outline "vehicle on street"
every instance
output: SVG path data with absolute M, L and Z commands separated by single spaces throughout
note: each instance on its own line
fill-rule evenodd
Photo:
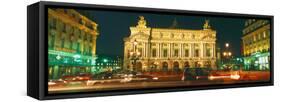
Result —
M 184 81 L 187 80 L 208 80 L 208 78 L 211 72 L 211 68 L 185 68 L 183 72 L 182 80 Z
M 66 83 L 67 82 L 61 79 L 58 80 L 52 80 L 48 81 L 48 86 L 51 87 L 58 87 L 65 86 Z
M 62 78 L 61 79 L 65 81 L 65 84 L 70 85 L 79 85 L 86 84 L 86 80 L 87 81 L 92 79 L 92 75 L 90 74 L 84 73 L 80 73 L 76 75 L 68 75 L 62 76 Z

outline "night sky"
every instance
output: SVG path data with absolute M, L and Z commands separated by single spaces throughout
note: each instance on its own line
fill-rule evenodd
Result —
M 112 11 L 90 10 L 77 10 L 82 14 L 90 19 L 94 21 L 98 24 L 98 29 L 100 34 L 97 39 L 97 55 L 104 55 L 123 56 L 124 43 L 123 38 L 128 37 L 130 33 L 129 26 L 136 26 L 140 15 L 144 16 L 147 22 L 147 26 L 150 27 L 166 28 L 170 27 L 176 18 L 177 24 L 176 28 L 187 29 L 201 29 L 206 19 L 210 21 L 211 28 L 217 31 L 217 43 L 219 43 L 221 49 L 223 50 L 225 42 L 230 44 L 230 49 L 233 53 L 234 56 L 241 56 L 241 42 L 242 32 L 244 25 L 245 19 L 237 18 L 210 17 L 197 16 L 177 15 L 158 14 L 148 13 L 135 13 L 122 11 Z

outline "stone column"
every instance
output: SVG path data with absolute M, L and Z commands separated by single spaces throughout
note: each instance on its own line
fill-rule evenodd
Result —
M 168 43 L 168 57 L 167 55 L 168 58 L 171 57 L 171 43 Z
M 146 59 L 147 55 L 147 44 L 148 43 L 144 42 L 144 56 Z
M 206 57 L 206 51 L 207 53 L 206 47 L 207 47 L 205 42 L 204 44 L 203 42 L 203 57 Z
M 147 43 L 146 44 L 146 51 L 145 49 L 146 53 L 146 57 L 149 57 L 149 53 L 150 53 L 149 49 L 149 45 L 151 44 Z
M 201 41 L 200 48 L 200 54 L 201 52 L 200 57 L 204 57 L 204 47 L 202 42 Z
M 173 57 L 174 53 L 173 55 L 174 48 L 174 45 L 175 44 L 171 43 L 171 48 L 170 57 Z
M 188 57 L 191 57 L 192 56 L 191 53 L 192 48 L 191 50 L 191 45 L 192 44 L 188 43 L 189 51 L 188 49 L 189 53 L 188 51 L 189 55 Z
M 160 58 L 160 43 L 158 41 L 157 46 L 158 44 L 157 49 L 158 54 L 157 52 L 158 55 L 157 58 Z
M 172 71 L 172 66 L 173 68 L 172 63 L 174 62 L 168 61 L 167 60 L 168 66 L 168 71 Z
M 212 57 L 215 58 L 216 56 L 216 46 L 214 42 L 212 48 L 213 46 L 213 53 Z
M 183 47 L 181 42 L 180 44 L 179 55 L 180 59 L 182 56 L 182 52 L 183 48 L 181 47 Z
M 189 44 L 191 45 L 190 48 L 191 48 L 190 51 L 191 49 L 190 53 L 191 53 L 190 57 L 194 57 L 194 52 L 195 48 L 194 47 L 194 43 Z
M 158 43 L 154 42 L 154 45 L 155 43 L 156 47 L 153 47 L 152 51 L 152 53 L 154 48 L 157 50 L 156 51 L 156 59 L 158 56 Z
M 141 55 L 143 59 L 145 56 L 145 42 L 142 42 L 142 53 L 141 51 L 142 54 Z
M 194 66 L 194 61 L 190 60 L 188 61 L 189 63 L 189 65 L 192 69 Z
M 182 57 L 185 57 L 185 48 L 186 50 L 185 45 L 183 42 L 182 53 Z
M 162 49 L 163 43 L 158 43 L 160 44 L 159 51 L 159 56 L 160 54 L 159 58 L 162 58 L 163 54 L 162 56 Z

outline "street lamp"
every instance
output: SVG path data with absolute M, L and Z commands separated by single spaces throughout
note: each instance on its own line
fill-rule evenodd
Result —
M 225 52 L 223 52 L 223 56 L 226 56 L 228 54 Z
M 230 52 L 227 54 L 230 56 L 233 54 Z
M 107 59 L 103 59 L 103 62 L 106 63 L 109 61 Z
M 136 40 L 134 40 L 133 45 L 136 46 L 138 44 Z
M 229 64 L 230 60 L 230 59 L 232 55 L 232 54 L 229 49 L 230 44 L 229 43 L 225 43 L 225 51 L 223 53 L 224 59 L 225 57 L 224 64 L 228 62 Z
M 227 49 L 229 47 L 229 43 L 226 43 L 225 46 Z
M 231 57 L 232 53 L 229 51 L 229 45 L 230 47 L 229 43 L 225 43 L 225 51 L 223 52 L 223 56 L 227 58 L 230 57 Z
M 227 58 L 231 57 L 232 55 L 232 53 L 228 51 L 224 51 L 226 52 L 223 52 L 223 56 Z
M 132 70 L 135 71 L 136 69 L 136 65 L 137 59 L 138 61 L 141 53 L 137 51 L 137 46 L 138 42 L 135 40 L 134 39 L 133 45 L 133 49 L 130 53 L 130 60 L 132 60 L 132 64 L 133 66 Z

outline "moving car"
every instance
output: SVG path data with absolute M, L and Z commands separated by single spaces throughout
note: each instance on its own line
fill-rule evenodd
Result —
M 211 72 L 211 68 L 185 68 L 183 72 L 182 80 L 184 81 L 187 80 L 208 80 L 208 78 Z
M 87 73 L 80 73 L 76 76 L 76 80 L 85 81 L 91 80 L 92 79 L 92 75 Z
M 66 75 L 61 78 L 61 79 L 65 81 L 65 84 L 70 85 L 77 85 L 86 84 L 87 81 L 92 79 L 92 75 L 90 74 L 84 73 L 80 73 L 76 75 Z
M 56 87 L 65 86 L 66 83 L 67 82 L 61 79 L 58 80 L 49 80 L 48 82 L 48 86 L 51 87 Z

